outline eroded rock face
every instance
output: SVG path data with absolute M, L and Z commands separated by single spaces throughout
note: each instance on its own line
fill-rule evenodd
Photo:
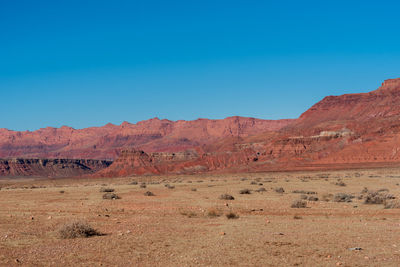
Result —
M 179 160 L 170 160 L 166 156 L 154 161 L 154 156 L 145 153 L 146 163 L 126 169 L 132 159 L 123 155 L 113 164 L 102 173 L 106 175 L 128 175 L 150 173 L 154 174 L 177 173 L 195 173 L 211 171 L 218 172 L 257 171 L 333 168 L 365 166 L 383 166 L 400 163 L 400 79 L 386 80 L 379 89 L 368 93 L 326 97 L 301 115 L 299 119 L 276 131 L 235 138 L 231 137 L 223 138 L 197 149 L 197 157 L 183 158 Z M 142 162 L 136 159 L 136 163 Z
M 208 172 L 270 171 L 368 166 L 382 166 L 389 164 L 400 164 L 400 79 L 386 80 L 379 89 L 368 93 L 326 97 L 301 115 L 298 120 L 266 121 L 249 118 L 233 117 L 222 120 L 173 121 L 154 119 L 133 124 L 125 123 L 119 126 L 107 125 L 103 127 L 78 130 L 66 127 L 58 129 L 48 128 L 32 132 L 11 132 L 7 130 L 0 130 L 0 155 L 12 155 L 21 153 L 25 155 L 81 155 L 85 158 L 96 155 L 95 158 L 113 157 L 118 154 L 121 148 L 125 148 L 110 167 L 101 170 L 93 175 L 107 177 L 152 174 L 186 174 Z M 33 165 L 41 166 L 41 162 Z
M 0 159 L 0 176 L 17 177 L 31 176 L 42 177 L 72 177 L 92 174 L 110 166 L 111 161 L 82 159 L 29 159 L 16 158 L 12 159 Z
M 77 158 L 110 159 L 116 158 L 120 151 L 126 148 L 136 148 L 151 152 L 177 152 L 212 143 L 224 138 L 233 137 L 245 137 L 264 132 L 277 130 L 290 124 L 293 120 L 280 120 L 276 121 L 239 117 L 231 117 L 221 120 L 200 119 L 193 121 L 177 121 L 161 120 L 156 118 L 132 124 L 125 122 L 119 125 L 108 124 L 102 127 L 95 127 L 78 130 L 64 126 L 60 128 L 46 128 L 31 132 L 18 132 L 0 128 L 0 158 L 16 157 L 31 158 Z

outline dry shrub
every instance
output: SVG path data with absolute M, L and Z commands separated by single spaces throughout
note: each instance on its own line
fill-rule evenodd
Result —
M 116 191 L 112 188 L 100 188 L 100 192 L 113 192 Z
M 110 192 L 106 193 L 103 195 L 103 199 L 120 199 L 120 198 L 117 194 L 113 193 L 108 193 Z
M 286 191 L 281 187 L 277 188 L 275 188 L 275 192 L 279 193 L 283 193 Z
M 193 211 L 189 211 L 191 210 L 187 211 L 183 210 L 184 211 L 180 211 L 180 214 L 188 217 L 189 218 L 197 217 L 197 214 Z
M 146 196 L 155 196 L 155 194 L 150 191 L 148 191 L 143 194 Z
M 60 190 L 62 191 L 60 191 L 58 192 L 62 194 L 66 192 L 64 190 Z
M 147 187 L 145 183 L 142 183 L 140 186 L 140 188 L 146 188 Z
M 384 204 L 384 209 L 400 209 L 400 201 L 395 201 L 391 200 L 393 201 L 386 201 Z
M 172 185 L 168 185 L 167 188 L 170 189 L 174 189 L 176 187 Z
M 217 217 L 221 216 L 221 212 L 215 208 L 210 208 L 209 210 L 208 208 L 207 215 L 207 216 L 212 217 Z
M 352 200 L 354 197 L 353 195 L 345 193 L 339 193 L 335 194 L 333 201 L 334 200 L 336 202 L 352 202 Z
M 391 199 L 395 199 L 393 195 L 377 191 L 369 191 L 365 197 L 364 198 L 364 204 L 384 204 L 387 200 Z
M 227 194 L 224 194 L 220 195 L 219 199 L 224 200 L 234 200 L 235 198 L 231 195 Z
M 296 200 L 292 203 L 291 208 L 306 208 L 307 206 L 307 202 L 302 200 Z
M 302 219 L 302 217 L 298 215 L 294 215 L 293 219 Z
M 87 237 L 101 235 L 100 233 L 90 226 L 87 222 L 83 221 L 76 221 L 69 223 L 62 226 L 59 230 L 59 234 L 61 238 L 66 239 L 83 237 Z
M 327 202 L 332 200 L 334 196 L 332 195 L 334 194 L 326 193 L 322 195 L 321 198 L 322 201 L 326 201 Z
M 292 191 L 292 193 L 305 194 L 317 194 L 317 192 L 311 191 L 299 190 L 296 190 Z
M 254 191 L 259 192 L 266 192 L 266 189 L 263 187 L 260 188 Z
M 335 185 L 345 187 L 346 185 L 343 181 L 339 181 L 335 183 Z
M 258 183 L 255 181 L 251 181 L 250 185 L 256 185 Z
M 191 191 L 197 191 L 197 189 L 195 188 L 191 188 Z
M 306 195 L 300 195 L 300 199 L 305 200 L 307 200 L 308 196 Z
M 318 201 L 319 200 L 318 197 L 313 196 L 309 196 L 308 199 L 308 201 Z
M 239 215 L 238 215 L 231 211 L 232 212 L 227 213 L 226 216 L 228 219 L 238 219 L 239 217 Z
M 243 189 L 238 192 L 241 194 L 251 194 L 251 190 L 247 189 Z

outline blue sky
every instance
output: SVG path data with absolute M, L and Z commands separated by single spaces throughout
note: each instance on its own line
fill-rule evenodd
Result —
M 124 121 L 135 122 L 153 117 L 191 120 L 199 118 L 221 118 L 236 115 L 268 119 L 295 118 L 324 96 L 375 90 L 384 79 L 400 77 L 400 21 L 397 16 L 400 5 L 397 1 L 222 1 L 116 1 L 74 1 L 21 1 L 0 1 L 0 90 L 2 98 L 0 109 L 0 127 L 16 130 L 33 130 L 48 126 L 58 127 L 66 125 L 76 128 L 104 125 L 109 122 L 119 124 Z

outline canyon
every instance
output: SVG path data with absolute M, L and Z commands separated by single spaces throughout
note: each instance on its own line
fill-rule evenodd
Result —
M 108 124 L 102 127 L 95 127 L 78 130 L 68 127 L 42 129 L 32 132 L 18 132 L 5 129 L 0 129 L 0 158 L 61 158 L 107 160 L 115 161 L 108 166 L 104 165 L 84 174 L 105 177 L 126 176 L 135 175 L 188 174 L 208 172 L 256 172 L 267 171 L 329 169 L 363 167 L 393 166 L 400 162 L 400 79 L 391 79 L 385 81 L 379 89 L 368 93 L 348 94 L 337 96 L 327 96 L 305 112 L 297 119 L 278 120 L 274 121 L 240 117 L 231 117 L 221 120 L 200 119 L 193 121 L 176 121 L 153 119 L 132 124 L 127 122 L 117 125 Z

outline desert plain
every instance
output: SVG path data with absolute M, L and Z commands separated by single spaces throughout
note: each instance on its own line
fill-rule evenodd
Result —
M 385 208 L 385 204 L 368 203 L 365 197 L 370 192 L 378 192 L 390 196 L 388 201 L 395 203 L 400 195 L 400 168 L 377 168 L 376 169 L 321 171 L 281 172 L 155 176 L 140 176 L 120 178 L 84 178 L 62 179 L 36 178 L 1 178 L 0 186 L 0 266 L 7 266 L 333 266 L 400 266 L 400 208 Z M 59 231 L 62 227 L 74 221 L 86 222 L 99 233 L 92 237 L 62 238 Z M 112 189 L 120 199 L 103 199 L 104 189 Z M 307 207 L 291 207 L 301 198 Z M 351 196 L 341 203 L 337 196 L 342 193 Z M 223 194 L 232 195 L 234 200 L 220 199 Z

